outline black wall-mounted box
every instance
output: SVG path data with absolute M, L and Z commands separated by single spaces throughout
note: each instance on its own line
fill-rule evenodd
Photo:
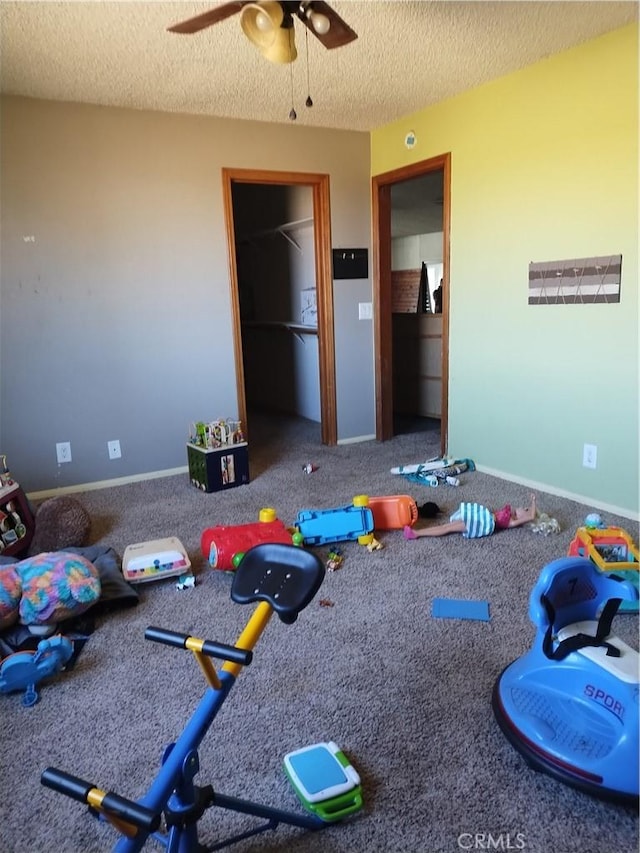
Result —
M 365 248 L 347 248 L 343 249 L 333 249 L 333 279 L 357 279 L 368 278 L 368 250 Z

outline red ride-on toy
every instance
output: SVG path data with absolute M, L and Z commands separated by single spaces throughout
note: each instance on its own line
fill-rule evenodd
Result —
M 245 552 L 256 545 L 268 543 L 279 544 L 298 545 L 302 543 L 300 535 L 290 530 L 277 518 L 274 508 L 262 508 L 259 514 L 259 521 L 240 525 L 211 527 L 204 530 L 201 537 L 201 552 L 213 568 L 224 571 L 234 571 Z

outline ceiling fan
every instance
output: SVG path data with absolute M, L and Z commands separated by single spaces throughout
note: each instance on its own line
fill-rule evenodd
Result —
M 218 23 L 240 12 L 242 29 L 252 43 L 258 47 L 266 58 L 273 62 L 282 63 L 292 63 L 297 56 L 294 34 L 294 18 L 298 18 L 328 50 L 343 46 L 357 39 L 357 35 L 333 9 L 329 4 L 320 0 L 264 0 L 256 2 L 249 0 L 235 0 L 223 3 L 204 13 L 169 27 L 167 31 L 184 34 L 192 34 Z

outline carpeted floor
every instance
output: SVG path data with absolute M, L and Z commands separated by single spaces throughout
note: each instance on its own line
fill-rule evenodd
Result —
M 293 626 L 274 618 L 202 745 L 198 781 L 226 793 L 293 810 L 301 808 L 281 768 L 285 752 L 319 741 L 334 740 L 345 750 L 362 776 L 365 807 L 356 817 L 317 833 L 284 826 L 233 846 L 238 852 L 287 850 L 308 853 L 454 853 L 461 850 L 523 850 L 530 853 L 637 853 L 638 815 L 589 797 L 529 769 L 499 731 L 490 706 L 492 686 L 503 667 L 530 647 L 534 633 L 527 614 L 528 595 L 543 565 L 566 552 L 573 534 L 591 508 L 540 492 L 538 508 L 559 520 L 561 533 L 544 537 L 524 527 L 472 542 L 457 536 L 406 542 L 398 530 L 379 534 L 384 549 L 371 553 L 356 543 L 343 544 L 343 568 L 327 574 L 320 592 Z M 439 453 L 438 433 L 403 433 L 389 442 L 320 447 L 318 424 L 268 420 L 252 423 L 251 484 L 209 495 L 192 487 L 185 475 L 76 494 L 92 516 L 92 544 L 106 544 L 122 554 L 128 544 L 176 535 L 187 548 L 199 579 L 194 589 L 178 591 L 173 579 L 142 586 L 138 607 L 102 614 L 74 669 L 43 687 L 39 704 L 27 710 L 16 695 L 0 695 L 3 721 L 0 788 L 0 848 L 7 853 L 96 853 L 111 849 L 118 833 L 90 816 L 85 807 L 40 786 L 40 772 L 50 764 L 129 798 L 140 797 L 152 778 L 166 744 L 174 740 L 201 697 L 204 681 L 191 654 L 143 640 L 148 624 L 232 644 L 249 612 L 229 599 L 231 575 L 210 570 L 199 552 L 200 534 L 208 526 L 256 521 L 260 508 L 271 505 L 288 525 L 300 509 L 340 506 L 359 494 L 410 494 L 419 504 L 435 500 L 448 515 L 464 499 L 494 505 L 527 503 L 527 490 L 478 472 L 462 474 L 460 486 L 432 489 L 389 474 L 391 466 L 425 460 Z M 432 618 L 431 605 L 436 596 L 488 601 L 490 622 Z M 211 845 L 247 823 L 220 809 L 211 809 L 201 822 L 201 842 Z M 638 614 L 619 614 L 614 626 L 617 633 L 637 648 Z M 624 527 L 638 540 L 637 524 L 613 516 L 606 521 Z M 307 461 L 318 466 L 313 474 L 302 472 Z M 325 560 L 327 547 L 315 550 Z

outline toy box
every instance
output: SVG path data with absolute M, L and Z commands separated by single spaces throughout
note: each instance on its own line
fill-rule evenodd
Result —
M 187 446 L 189 477 L 192 484 L 203 491 L 208 492 L 214 492 L 229 489 L 249 482 L 248 447 L 246 441 L 215 448 L 205 448 L 189 442 Z

